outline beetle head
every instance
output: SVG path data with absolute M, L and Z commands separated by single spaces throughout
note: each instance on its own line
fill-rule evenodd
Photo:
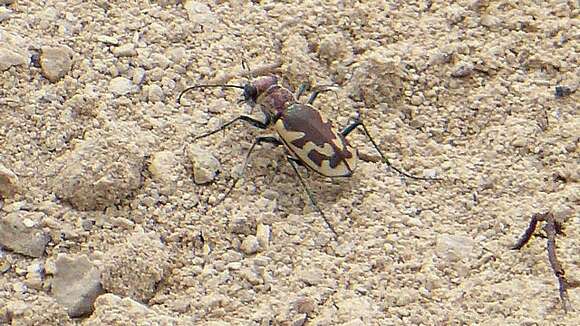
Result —
M 248 104 L 253 107 L 256 103 L 256 101 L 259 95 L 258 93 L 258 89 L 253 84 L 249 83 L 248 83 L 244 85 L 243 90 L 243 95 L 244 99 L 243 100 Z

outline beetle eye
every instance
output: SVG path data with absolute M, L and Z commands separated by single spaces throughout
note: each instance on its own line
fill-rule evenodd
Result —
M 257 97 L 257 88 L 250 84 L 246 84 L 244 87 L 244 100 L 251 103 L 255 102 L 255 101 Z

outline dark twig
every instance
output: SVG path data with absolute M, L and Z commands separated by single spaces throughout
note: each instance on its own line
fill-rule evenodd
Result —
M 538 222 L 540 221 L 544 221 L 545 219 L 545 215 L 550 213 L 542 214 L 537 213 L 537 214 L 532 215 L 530 222 L 527 228 L 524 233 L 520 238 L 515 245 L 510 248 L 513 250 L 518 250 L 520 249 L 527 244 L 531 237 L 535 231 Z
M 566 313 L 572 310 L 572 307 L 568 296 L 567 289 L 576 287 L 578 286 L 577 282 L 569 283 L 565 277 L 565 272 L 557 258 L 555 238 L 557 234 L 562 234 L 561 225 L 556 221 L 554 215 L 550 212 L 545 213 L 537 213 L 532 216 L 529 226 L 517 242 L 511 249 L 518 250 L 527 244 L 536 229 L 538 222 L 546 222 L 546 224 L 543 228 L 547 236 L 547 251 L 550 264 L 554 274 L 558 280 L 559 286 L 559 293 L 563 308 Z

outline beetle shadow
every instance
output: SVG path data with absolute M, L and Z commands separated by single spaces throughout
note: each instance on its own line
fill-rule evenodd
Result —
M 312 193 L 320 208 L 323 210 L 342 198 L 351 195 L 358 179 L 357 177 L 351 177 L 331 178 L 320 175 L 303 167 L 297 167 L 306 185 Z M 279 170 L 267 185 L 272 191 L 276 192 L 279 196 L 278 204 L 281 211 L 294 214 L 302 214 L 305 205 L 311 205 L 309 198 L 300 181 L 286 161 L 286 164 L 282 163 L 278 170 Z M 303 203 L 299 206 L 295 205 L 301 201 Z

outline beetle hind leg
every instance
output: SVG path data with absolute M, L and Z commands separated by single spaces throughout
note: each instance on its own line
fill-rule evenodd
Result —
M 362 120 L 359 113 L 357 115 L 352 123 L 344 128 L 340 133 L 341 133 L 343 137 L 347 137 L 352 131 L 361 126 L 365 134 L 373 146 L 379 154 L 383 162 L 390 168 L 394 170 L 400 174 L 409 178 L 419 180 L 428 180 L 430 181 L 443 180 L 439 178 L 434 178 L 420 177 L 412 175 L 404 171 L 393 166 L 387 158 L 380 149 L 376 142 L 371 136 L 368 130 Z
M 314 196 L 306 184 L 306 183 L 300 174 L 297 168 L 296 163 L 296 159 L 290 156 L 287 156 L 287 159 L 299 180 L 302 187 L 307 194 L 311 202 L 316 209 L 322 217 L 330 230 L 331 230 L 335 238 L 337 238 L 338 234 L 323 212 L 318 205 L 316 200 Z

